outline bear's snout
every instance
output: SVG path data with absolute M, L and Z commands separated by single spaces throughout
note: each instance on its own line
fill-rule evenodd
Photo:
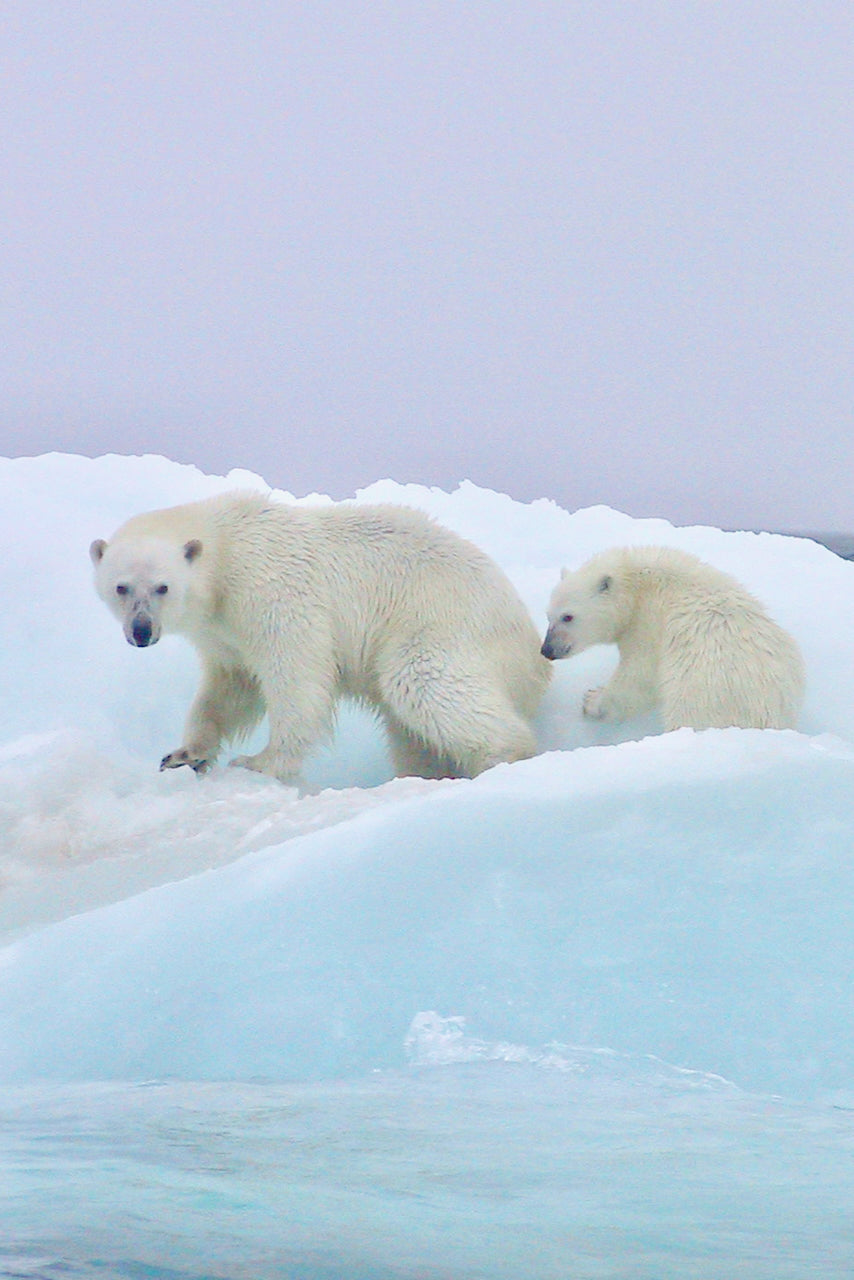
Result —
M 130 633 L 127 638 L 129 642 L 138 647 L 146 647 L 155 642 L 157 637 L 153 637 L 153 632 L 151 620 L 142 617 L 134 618 Z
M 558 658 L 567 658 L 572 652 L 572 642 L 566 639 L 566 636 L 561 634 L 561 628 L 556 625 L 552 625 L 545 634 L 545 638 L 540 646 L 540 653 L 551 662 L 557 662 Z
M 559 638 L 550 627 L 546 634 L 540 649 L 542 656 L 551 661 L 558 660 L 567 656 L 571 649 L 571 645 L 564 640 Z

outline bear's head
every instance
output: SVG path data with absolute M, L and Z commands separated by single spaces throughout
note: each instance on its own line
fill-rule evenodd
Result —
M 121 622 L 128 643 L 137 647 L 146 647 L 156 643 L 162 634 L 180 629 L 195 565 L 202 553 L 202 543 L 194 538 L 178 547 L 165 540 L 150 538 L 119 539 L 110 544 L 99 538 L 90 545 L 90 556 L 95 567 L 95 583 L 98 594 Z
M 568 657 L 596 644 L 614 642 L 619 632 L 620 597 L 619 584 L 609 566 L 598 563 L 598 557 L 573 573 L 564 568 L 560 579 L 552 594 L 547 612 L 548 627 L 541 649 L 543 656 L 552 660 Z

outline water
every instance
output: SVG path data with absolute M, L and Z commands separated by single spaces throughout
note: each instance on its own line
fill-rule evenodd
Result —
M 106 1277 L 244 1280 L 262 1277 L 491 1280 L 599 1280 L 603 1277 L 787 1280 L 848 1275 L 854 1264 L 854 1110 L 751 1096 L 714 1077 L 676 1071 L 654 1061 L 578 1050 L 545 1064 L 481 1062 L 376 1074 L 356 1080 L 304 1085 L 163 1083 L 28 1087 L 6 1091 L 0 1112 L 5 1183 L 0 1201 L 8 1239 L 0 1251 L 0 1275 L 101 1280 Z

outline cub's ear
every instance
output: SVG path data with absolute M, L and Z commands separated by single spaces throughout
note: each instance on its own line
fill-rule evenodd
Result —
M 188 563 L 191 563 L 201 555 L 202 551 L 202 543 L 197 539 L 192 539 L 185 544 L 183 549 L 184 557 Z
M 561 567 L 560 575 L 560 579 L 562 580 L 567 577 L 570 571 L 567 566 Z
M 598 592 L 601 593 L 607 592 L 610 588 L 612 584 L 612 577 L 605 575 L 600 581 L 598 585 Z
M 95 539 L 90 546 L 89 553 L 93 564 L 97 566 L 100 563 L 107 548 L 107 542 L 102 539 Z

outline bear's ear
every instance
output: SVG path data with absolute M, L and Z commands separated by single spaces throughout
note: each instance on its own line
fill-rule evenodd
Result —
M 570 571 L 567 566 L 561 567 L 560 576 L 561 580 L 567 577 Z
M 598 592 L 601 593 L 607 592 L 610 588 L 612 584 L 612 578 L 606 574 L 600 581 L 598 585 Z
M 188 563 L 191 563 L 201 555 L 202 549 L 202 543 L 197 539 L 192 539 L 185 544 L 183 550 L 184 557 Z
M 107 542 L 102 539 L 95 539 L 90 546 L 89 553 L 93 564 L 97 566 L 100 563 L 107 548 Z

